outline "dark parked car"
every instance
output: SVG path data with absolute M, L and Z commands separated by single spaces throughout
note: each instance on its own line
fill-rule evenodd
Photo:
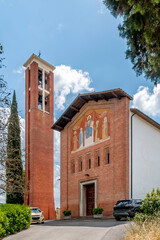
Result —
M 142 199 L 130 199 L 128 200 L 122 200 L 116 201 L 118 202 L 114 205 L 113 214 L 113 215 L 118 222 L 122 217 L 128 217 L 133 218 L 137 212 L 138 213 L 142 211 L 141 210 L 140 207 L 142 203 Z

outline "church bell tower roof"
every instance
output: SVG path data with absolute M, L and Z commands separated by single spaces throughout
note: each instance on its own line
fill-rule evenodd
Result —
M 36 62 L 39 64 L 40 67 L 42 64 L 42 67 L 45 66 L 45 69 L 47 67 L 49 71 L 54 71 L 55 69 L 56 68 L 41 58 L 34 54 L 32 54 L 30 58 L 25 62 L 23 66 L 26 68 L 28 68 L 31 64 L 31 63 L 35 61 Z

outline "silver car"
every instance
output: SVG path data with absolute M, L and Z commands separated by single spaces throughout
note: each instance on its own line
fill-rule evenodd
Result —
M 35 207 L 31 207 L 30 210 L 31 208 L 31 213 L 32 223 L 40 223 L 44 224 L 44 219 L 43 210 L 42 212 L 39 208 Z

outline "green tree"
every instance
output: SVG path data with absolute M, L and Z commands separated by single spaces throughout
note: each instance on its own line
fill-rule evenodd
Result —
M 147 193 L 146 196 L 143 201 L 141 208 L 144 214 L 151 215 L 153 215 L 160 211 L 160 189 L 158 188 L 155 190 L 153 187 L 152 191 Z
M 0 107 L 1 109 L 4 108 L 8 107 L 10 104 L 10 100 L 9 95 L 10 97 L 10 92 L 8 92 L 7 87 L 7 83 L 4 79 L 4 78 L 3 74 L 0 74 Z M 4 65 L 3 66 L 3 62 L 4 58 L 2 57 L 1 56 L 3 53 L 3 48 L 0 42 L 0 70 Z
M 5 175 L 6 169 L 6 159 L 7 153 L 6 155 L 7 137 L 7 131 L 8 121 L 7 117 L 8 115 L 10 103 L 10 92 L 9 92 L 7 87 L 7 83 L 4 79 L 4 77 L 2 73 L 0 73 L 0 194 L 1 194 L 5 193 L 6 189 L 6 173 Z M 3 57 L 3 48 L 1 44 L 0 45 L 0 71 L 4 65 L 3 62 L 4 58 Z
M 141 224 L 147 221 L 149 221 L 155 219 L 157 222 L 159 218 L 160 220 L 160 190 L 158 187 L 155 191 L 154 187 L 151 192 L 148 192 L 143 200 L 142 206 L 141 207 L 142 213 L 137 213 L 134 219 L 135 222 Z
M 116 17 L 119 15 L 123 17 L 123 23 L 118 26 L 121 37 L 127 39 L 127 45 L 126 58 L 131 60 L 134 69 L 138 75 L 144 74 L 146 78 L 150 79 L 155 84 L 160 83 L 160 0 L 104 0 L 104 3 L 111 12 L 114 17 Z
M 6 175 L 7 181 L 6 190 L 7 194 L 6 199 L 7 203 L 18 203 L 23 204 L 24 200 L 23 187 L 23 169 L 21 157 L 21 148 L 20 129 L 19 120 L 17 108 L 17 104 L 15 91 L 14 90 L 13 98 L 11 106 L 11 113 L 9 118 L 8 133 L 7 153 L 6 170 Z

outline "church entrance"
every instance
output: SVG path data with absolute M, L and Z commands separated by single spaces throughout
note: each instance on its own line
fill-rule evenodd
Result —
M 90 184 L 92 185 L 86 185 L 86 215 L 88 216 L 93 215 L 93 211 L 95 204 L 95 189 L 94 184 Z
M 92 181 L 88 181 L 80 183 L 80 216 L 92 216 L 93 214 L 93 208 L 96 208 L 97 206 L 97 180 L 90 180 Z

